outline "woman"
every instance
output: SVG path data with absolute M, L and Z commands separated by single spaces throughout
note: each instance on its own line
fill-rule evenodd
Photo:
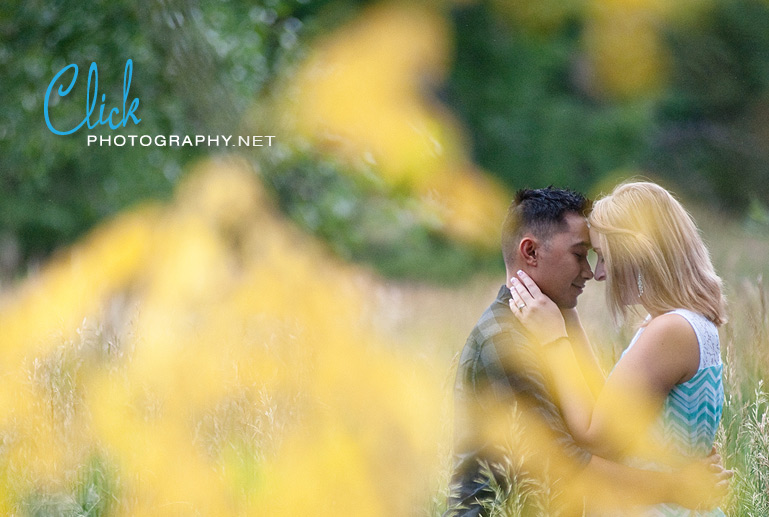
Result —
M 566 329 L 566 319 L 573 337 L 583 335 L 575 309 L 561 312 L 523 271 L 513 280 L 511 309 L 541 346 L 552 374 L 554 390 L 570 430 L 578 441 L 600 455 L 624 459 L 635 466 L 663 469 L 706 456 L 711 450 L 723 408 L 722 368 L 717 327 L 725 322 L 721 280 L 714 271 L 709 255 L 689 214 L 665 189 L 653 183 L 634 182 L 620 185 L 608 196 L 596 202 L 589 220 L 591 244 L 598 256 L 594 278 L 607 281 L 607 298 L 615 320 L 624 317 L 630 306 L 640 305 L 649 315 L 602 387 L 593 390 L 585 380 L 601 369 L 595 363 L 589 366 L 590 372 L 581 371 L 570 342 Z M 641 515 L 723 515 L 722 511 L 696 512 L 671 505 L 660 505 L 640 511 Z

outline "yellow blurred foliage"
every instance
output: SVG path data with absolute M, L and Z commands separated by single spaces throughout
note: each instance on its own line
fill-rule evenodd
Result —
M 37 278 L 31 279 L 15 292 L 0 299 L 0 327 L 3 332 L 0 351 L 0 364 L 17 364 L 21 351 L 31 346 L 51 347 L 51 335 L 66 329 L 65 339 L 72 334 L 82 320 L 83 316 L 97 309 L 99 300 L 126 282 L 136 266 L 146 254 L 151 228 L 147 223 L 153 215 L 151 208 L 122 217 L 107 227 L 94 232 L 85 243 L 72 249 L 67 255 L 50 266 Z M 72 278 L 89 276 L 91 282 L 73 283 Z
M 670 2 L 663 0 L 591 0 L 586 3 L 583 43 L 592 64 L 595 85 L 599 93 L 617 98 L 643 98 L 652 97 L 661 91 L 668 79 L 670 54 L 664 40 L 667 27 L 676 24 L 696 23 L 699 15 L 712 4 L 712 0 L 683 0 L 679 2 Z
M 623 98 L 646 97 L 657 93 L 667 78 L 667 50 L 662 41 L 662 26 L 667 9 L 665 3 L 658 0 L 593 0 L 589 5 L 587 12 L 587 22 L 584 38 L 584 44 L 592 63 L 596 83 L 601 91 L 611 96 Z
M 450 31 L 444 18 L 436 11 L 425 6 L 410 6 L 404 3 L 378 5 L 363 12 L 359 17 L 316 44 L 311 54 L 291 80 L 280 103 L 279 115 L 289 134 L 302 135 L 320 148 L 352 163 L 369 162 L 393 188 L 405 188 L 419 197 L 427 197 L 431 202 L 426 205 L 454 237 L 492 248 L 498 245 L 498 229 L 489 229 L 489 217 L 496 224 L 503 219 L 510 197 L 498 183 L 487 177 L 482 179 L 470 162 L 459 126 L 447 110 L 431 97 L 428 90 L 444 78 L 449 57 Z
M 96 453 L 116 469 L 111 514 L 127 515 L 395 515 L 423 504 L 435 488 L 444 372 L 414 357 L 375 331 L 367 308 L 367 295 L 377 282 L 359 270 L 341 263 L 277 216 L 245 162 L 224 159 L 204 163 L 191 173 L 170 206 L 141 209 L 106 224 L 5 297 L 0 314 L 3 380 L 0 390 L 0 463 L 4 508 L 16 508 L 31 497 L 71 491 L 79 468 Z M 108 320 L 106 307 L 122 299 L 115 335 L 84 332 L 88 320 Z
M 28 501 L 74 491 L 91 457 L 98 456 L 108 467 L 104 504 L 116 515 L 356 515 L 412 515 L 435 492 L 438 472 L 446 373 L 378 329 L 368 308 L 377 279 L 339 260 L 279 216 L 247 164 L 234 158 L 205 161 L 189 173 L 171 204 L 146 206 L 107 222 L 0 300 L 0 514 L 13 514 Z M 322 149 L 354 163 L 367 160 L 393 189 L 405 189 L 423 201 L 424 212 L 439 219 L 451 235 L 483 246 L 498 247 L 499 227 L 511 196 L 471 164 L 459 126 L 426 91 L 446 74 L 451 34 L 444 18 L 433 9 L 399 4 L 377 5 L 317 44 L 288 85 L 278 111 L 286 126 Z M 652 90 L 664 79 L 665 58 L 656 21 L 671 12 L 661 0 L 592 0 L 586 41 L 602 86 L 615 95 L 629 96 Z M 571 473 L 574 465 L 560 464 L 549 433 L 537 419 L 519 424 L 529 430 L 522 443 L 533 452 L 527 459 L 530 472 L 552 466 Z M 490 417 L 488 433 L 508 435 L 511 426 L 507 407 L 498 420 Z M 592 486 L 564 487 L 568 498 L 577 502 Z M 567 14 L 550 3 L 553 16 L 542 23 L 559 23 Z M 515 16 L 532 17 L 532 4 L 519 3 Z

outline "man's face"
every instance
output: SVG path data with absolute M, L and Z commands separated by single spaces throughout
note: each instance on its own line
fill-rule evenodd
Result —
M 594 277 L 587 259 L 590 242 L 589 232 L 585 218 L 573 213 L 569 213 L 564 217 L 567 224 L 567 230 L 553 235 L 537 248 L 537 267 L 529 269 L 529 273 L 541 290 L 557 304 L 561 309 L 574 308 L 577 304 L 577 298 L 582 292 L 586 282 Z

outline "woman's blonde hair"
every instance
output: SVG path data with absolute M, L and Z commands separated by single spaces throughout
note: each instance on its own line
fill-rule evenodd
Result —
M 626 316 L 628 293 L 638 293 L 645 308 L 651 312 L 667 312 L 681 307 L 702 314 L 717 325 L 723 324 L 726 320 L 721 280 L 713 268 L 709 254 L 691 217 L 683 207 L 668 191 L 656 184 L 648 182 L 627 182 L 616 187 L 611 194 L 597 201 L 589 218 L 590 225 L 599 235 L 599 245 L 604 258 L 607 275 L 607 299 L 612 313 L 617 321 Z

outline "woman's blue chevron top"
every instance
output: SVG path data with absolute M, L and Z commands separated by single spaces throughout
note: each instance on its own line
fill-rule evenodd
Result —
M 691 379 L 674 387 L 669 393 L 665 401 L 659 418 L 653 430 L 653 438 L 662 448 L 684 458 L 701 458 L 707 456 L 711 450 L 723 411 L 724 395 L 722 376 L 723 365 L 721 359 L 718 331 L 715 324 L 700 314 L 684 309 L 670 311 L 686 319 L 695 331 L 700 350 L 700 359 L 698 371 Z M 697 512 L 673 505 L 662 504 L 644 509 L 640 514 L 646 516 L 724 516 L 723 512 L 718 509 L 707 512 Z M 625 352 L 633 346 L 643 331 L 641 327 L 631 342 Z M 639 467 L 643 462 L 634 462 Z M 647 463 L 647 467 L 655 468 Z

